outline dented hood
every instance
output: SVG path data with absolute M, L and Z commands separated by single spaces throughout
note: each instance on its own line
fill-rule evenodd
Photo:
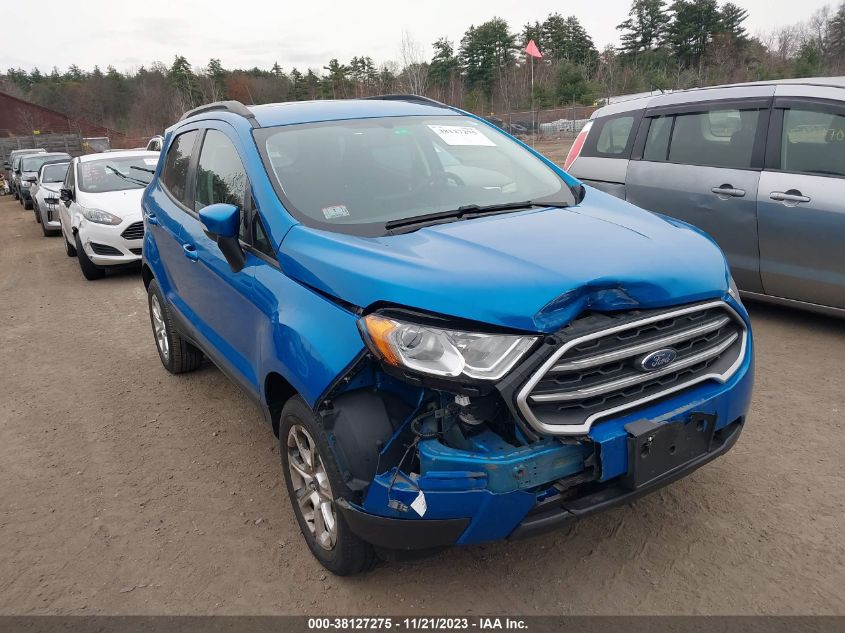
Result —
M 393 304 L 518 330 L 554 332 L 586 309 L 607 310 L 660 307 L 724 296 L 728 287 L 727 269 L 722 253 L 712 240 L 697 230 L 675 220 L 653 214 L 589 187 L 583 203 L 568 209 L 541 209 L 491 216 L 432 226 L 411 233 L 367 239 L 295 225 L 283 240 L 279 254 L 284 272 L 296 279 L 344 301 L 366 308 L 378 303 Z

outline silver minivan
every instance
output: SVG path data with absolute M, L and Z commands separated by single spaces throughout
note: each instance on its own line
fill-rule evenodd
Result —
M 620 102 L 597 110 L 571 149 L 564 167 L 584 182 L 647 209 L 675 217 L 703 229 L 715 239 L 728 257 L 735 281 L 744 295 L 845 317 L 845 77 L 780 80 L 688 90 Z

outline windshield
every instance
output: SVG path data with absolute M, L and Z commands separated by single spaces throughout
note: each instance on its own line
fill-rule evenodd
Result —
M 126 156 L 100 159 L 92 161 L 80 162 L 78 168 L 78 186 L 83 192 L 96 193 L 145 188 L 150 181 L 158 161 L 157 158 L 146 156 Z
M 37 172 L 45 163 L 61 159 L 65 159 L 69 160 L 71 156 L 65 155 L 34 155 L 30 156 L 23 156 L 21 163 L 21 171 L 26 172 Z
M 550 168 L 511 139 L 485 124 L 465 116 L 418 117 L 420 116 L 335 121 L 270 128 L 255 131 L 265 163 L 286 206 L 305 223 L 327 229 L 364 235 L 381 235 L 385 233 L 385 223 L 435 213 L 451 211 L 470 205 L 487 206 L 529 201 L 575 204 L 574 196 L 568 185 Z
M 69 164 L 67 163 L 61 163 L 59 164 L 53 164 L 45 166 L 41 173 L 41 182 L 46 183 L 56 183 L 63 182 L 66 176 Z

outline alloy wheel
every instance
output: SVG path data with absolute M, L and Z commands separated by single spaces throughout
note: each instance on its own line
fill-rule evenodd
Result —
M 159 350 L 165 360 L 169 360 L 169 343 L 161 306 L 157 296 L 154 293 L 151 299 L 151 312 L 155 339 Z
M 314 440 L 304 426 L 295 423 L 289 430 L 287 439 L 288 461 L 292 486 L 297 504 L 314 540 L 325 550 L 333 550 L 337 541 L 337 518 L 333 502 L 333 496 L 325 466 Z

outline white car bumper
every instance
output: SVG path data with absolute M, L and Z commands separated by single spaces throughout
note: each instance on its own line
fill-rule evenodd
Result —
M 98 266 L 120 265 L 141 261 L 141 251 L 143 240 L 143 223 L 140 216 L 128 218 L 116 226 L 94 223 L 83 219 L 78 226 L 79 237 L 85 251 L 91 261 Z

